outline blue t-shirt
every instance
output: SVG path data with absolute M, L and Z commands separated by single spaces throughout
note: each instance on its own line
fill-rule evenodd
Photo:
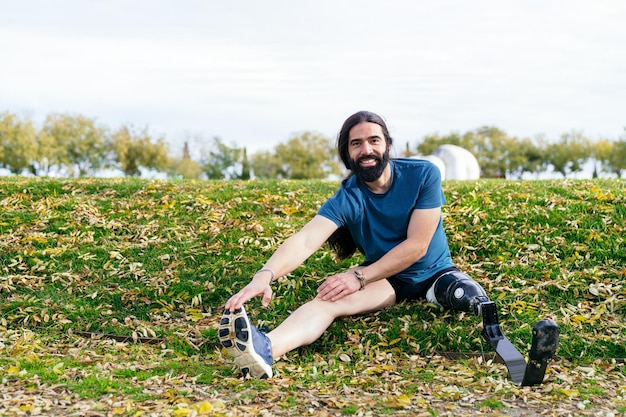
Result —
M 446 202 L 441 185 L 441 179 L 439 169 L 429 161 L 414 159 L 394 159 L 390 161 L 392 179 L 389 189 L 383 194 L 374 193 L 354 175 L 343 181 L 337 193 L 323 204 L 318 214 L 331 220 L 339 227 L 345 226 L 350 232 L 360 252 L 364 254 L 366 263 L 373 263 L 406 239 L 409 221 L 414 210 L 440 207 Z M 400 279 L 413 282 L 419 282 L 427 279 L 442 269 L 453 266 L 441 217 L 439 223 L 425 255 L 414 264 L 396 275 Z

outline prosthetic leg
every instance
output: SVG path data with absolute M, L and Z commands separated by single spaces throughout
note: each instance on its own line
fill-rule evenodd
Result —
M 526 386 L 542 384 L 548 363 L 555 353 L 558 346 L 560 329 L 554 321 L 548 319 L 539 321 L 533 328 L 532 336 L 532 343 L 527 364 L 524 357 L 503 334 L 500 328 L 495 302 L 491 301 L 482 287 L 468 276 L 457 270 L 452 270 L 439 276 L 428 291 L 426 296 L 427 300 L 452 310 L 470 312 L 477 316 L 482 316 L 483 322 L 482 336 L 492 347 L 505 364 L 512 380 L 518 385 Z

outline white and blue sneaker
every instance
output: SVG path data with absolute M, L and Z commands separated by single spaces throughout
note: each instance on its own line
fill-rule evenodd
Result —
M 255 378 L 271 378 L 273 374 L 271 366 L 273 362 L 271 342 L 265 333 L 258 330 L 255 326 L 251 324 L 243 307 L 231 313 L 229 310 L 225 310 L 220 322 L 219 335 L 219 340 L 222 345 L 234 359 L 236 365 L 240 368 L 244 375 L 249 375 Z

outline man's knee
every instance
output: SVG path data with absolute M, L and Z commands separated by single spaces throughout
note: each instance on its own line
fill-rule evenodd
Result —
M 471 312 L 476 315 L 481 315 L 480 304 L 491 301 L 483 288 L 471 278 L 467 275 L 459 271 L 454 271 L 443 275 L 435 281 L 428 291 L 426 296 L 427 300 L 442 306 L 453 310 Z
M 308 302 L 311 306 L 322 314 L 331 315 L 335 318 L 350 316 L 381 310 L 395 304 L 396 300 L 396 296 L 393 286 L 386 280 L 380 280 L 368 284 L 363 291 L 358 291 L 334 301 L 323 301 L 321 298 L 317 297 Z

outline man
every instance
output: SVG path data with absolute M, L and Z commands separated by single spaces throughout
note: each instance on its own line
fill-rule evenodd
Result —
M 392 140 L 384 120 L 374 113 L 362 111 L 351 116 L 344 122 L 337 139 L 337 150 L 345 166 L 354 174 L 343 181 L 337 193 L 324 203 L 315 217 L 282 244 L 246 286 L 227 301 L 219 330 L 219 339 L 245 375 L 260 378 L 271 378 L 273 360 L 298 347 L 315 342 L 336 318 L 379 310 L 403 300 L 426 299 L 452 309 L 481 314 L 481 305 L 490 301 L 482 287 L 453 266 L 442 222 L 441 207 L 445 202 L 438 168 L 430 162 L 416 159 L 389 159 Z M 328 240 L 341 236 L 345 239 L 339 245 L 348 255 L 355 247 L 366 256 L 364 264 L 329 277 L 319 286 L 317 297 L 301 306 L 272 331 L 266 334 L 251 325 L 243 304 L 255 296 L 262 296 L 262 304 L 267 307 L 272 297 L 271 282 L 276 278 L 290 273 L 314 253 Z

